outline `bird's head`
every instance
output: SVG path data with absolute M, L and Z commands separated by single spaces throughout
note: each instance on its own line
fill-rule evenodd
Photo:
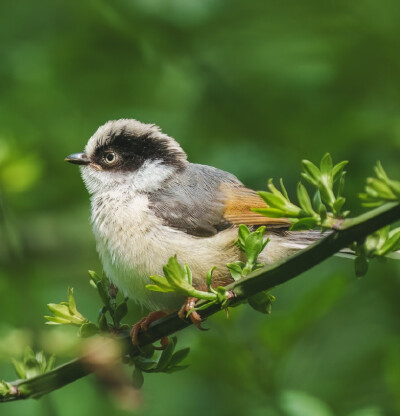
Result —
M 83 179 L 90 194 L 103 191 L 112 190 L 117 186 L 129 186 L 140 192 L 150 192 L 157 189 L 170 177 L 177 171 L 183 169 L 187 163 L 187 158 L 186 154 L 175 140 L 162 132 L 158 126 L 151 124 L 145 124 L 133 119 L 121 119 L 108 122 L 100 127 L 89 140 L 83 153 L 77 153 L 67 156 L 65 160 L 70 163 L 80 165 Z

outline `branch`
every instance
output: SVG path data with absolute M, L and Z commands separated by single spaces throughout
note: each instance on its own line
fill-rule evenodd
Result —
M 354 218 L 338 222 L 335 227 L 335 231 L 303 250 L 290 257 L 270 266 L 258 270 L 250 274 L 245 278 L 226 286 L 234 295 L 230 306 L 240 303 L 256 293 L 271 289 L 290 280 L 323 261 L 354 242 L 361 242 L 369 235 L 387 225 L 400 220 L 400 203 L 388 203 L 380 207 Z M 11 390 L 10 394 L 0 399 L 0 401 L 7 401 L 31 398 L 37 398 L 87 375 L 92 371 L 84 365 L 84 358 L 78 358 L 42 375 L 26 380 L 19 380 L 9 383 Z M 139 346 L 144 347 L 191 325 L 191 322 L 181 320 L 175 312 L 151 324 L 146 332 L 139 333 Z M 221 305 L 214 305 L 199 312 L 203 320 L 221 310 Z M 138 353 L 138 349 L 132 346 L 128 332 L 124 332 L 119 336 L 129 347 L 133 354 Z M 208 301 L 199 301 L 196 306 L 201 306 Z

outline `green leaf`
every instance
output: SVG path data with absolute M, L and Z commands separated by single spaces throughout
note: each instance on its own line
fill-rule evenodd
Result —
M 301 207 L 307 214 L 311 216 L 316 215 L 312 207 L 311 201 L 308 193 L 306 189 L 303 184 L 299 181 L 297 188 L 297 196 Z
M 14 388 L 11 384 L 4 381 L 0 381 L 0 398 L 5 398 L 13 394 L 14 390 Z
M 319 213 L 321 220 L 322 225 L 327 218 L 327 209 L 326 207 L 322 202 L 319 209 Z
M 400 246 L 400 231 L 396 232 L 391 234 L 391 235 L 382 245 L 376 252 L 377 255 L 382 256 L 383 256 L 393 251 L 399 250 Z
M 183 349 L 182 349 L 174 353 L 169 363 L 169 365 L 170 367 L 175 366 L 181 363 L 188 355 L 190 351 L 190 348 L 188 347 Z
M 334 184 L 336 181 L 340 176 L 344 167 L 348 164 L 348 161 L 342 161 L 333 167 L 332 172 L 332 180 Z
M 306 181 L 316 187 L 318 187 L 319 183 L 317 180 L 316 180 L 311 176 L 307 173 L 306 172 L 302 172 L 301 175 Z
M 80 328 L 79 332 L 79 336 L 83 338 L 87 338 L 98 334 L 99 332 L 99 328 L 93 323 L 84 323 Z
M 145 372 L 155 368 L 157 364 L 157 361 L 153 360 L 153 359 L 140 356 L 136 357 L 135 356 L 134 362 L 135 366 Z
M 341 197 L 341 196 L 343 193 L 345 181 L 345 176 L 346 172 L 343 172 L 340 177 L 339 182 L 337 193 L 337 198 Z
M 247 238 L 250 234 L 250 231 L 246 225 L 241 224 L 240 226 L 239 224 L 238 237 L 238 244 L 241 249 L 244 250 L 245 246 L 245 242 Z
M 331 156 L 329 153 L 326 153 L 323 157 L 320 164 L 320 170 L 322 175 L 325 176 L 331 176 L 331 172 L 333 168 L 333 164 Z
M 214 270 L 218 267 L 214 266 L 207 272 L 206 281 L 207 286 L 210 292 L 211 290 L 212 292 L 212 286 L 211 288 L 212 280 L 212 275 L 214 271 Z
M 320 209 L 321 204 L 322 206 L 322 201 L 320 195 L 319 190 L 317 190 L 314 195 L 313 198 L 313 204 L 317 211 L 321 210 Z
M 286 204 L 287 203 L 284 197 L 283 196 L 279 196 L 275 194 L 268 192 L 263 191 L 259 191 L 258 193 L 261 197 L 267 204 L 268 205 L 273 208 L 277 208 L 283 210 L 285 210 Z
M 251 208 L 251 211 L 256 212 L 267 217 L 272 218 L 281 218 L 286 216 L 286 211 L 280 210 L 281 209 L 269 208 Z
M 72 315 L 77 315 L 79 314 L 76 307 L 76 303 L 74 295 L 74 289 L 69 287 L 68 290 L 68 308 Z
M 58 317 L 50 316 L 44 316 L 44 318 L 49 322 L 46 322 L 46 324 L 51 325 L 58 325 L 67 324 L 71 324 L 71 321 L 67 319 Z
M 53 313 L 55 317 L 60 317 L 65 319 L 69 321 L 71 320 L 72 316 L 70 312 L 68 307 L 64 304 L 59 304 L 49 303 L 51 304 L 47 304 L 48 309 Z
M 344 197 L 340 197 L 334 202 L 333 206 L 334 212 L 337 214 L 339 214 L 346 200 Z
M 171 285 L 165 277 L 156 275 L 151 275 L 150 278 L 159 288 L 163 289 L 162 291 L 166 292 L 170 292 L 173 291 L 173 287 Z M 148 284 L 146 287 L 149 286 Z
M 101 279 L 97 274 L 95 271 L 89 270 L 88 269 L 88 273 L 93 281 L 96 285 L 97 287 L 97 283 L 101 281 Z
M 56 359 L 55 355 L 51 355 L 48 360 L 45 368 L 45 372 L 51 371 L 54 367 L 55 365 Z
M 167 368 L 172 358 L 173 353 L 175 348 L 175 342 L 171 338 L 170 342 L 167 347 L 163 350 L 155 370 L 158 372 L 160 372 Z
M 248 302 L 251 307 L 255 310 L 264 314 L 269 314 L 271 313 L 272 303 L 273 302 L 275 301 L 275 297 L 271 295 L 267 292 L 260 292 L 248 298 Z
M 25 365 L 30 362 L 33 361 L 36 363 L 36 357 L 32 349 L 28 346 L 25 349 L 24 353 L 24 357 L 23 360 Z
M 393 180 L 389 180 L 388 183 L 392 191 L 397 197 L 398 198 L 400 198 L 400 182 L 398 181 Z
M 388 182 L 389 180 L 389 178 L 384 169 L 380 161 L 378 161 L 374 169 L 376 174 L 378 178 L 384 182 Z
M 218 303 L 221 303 L 223 308 L 225 303 L 228 298 L 227 295 L 227 291 L 224 287 L 220 286 L 219 286 L 216 288 L 217 296 Z
M 186 264 L 185 263 L 184 268 L 186 276 L 186 279 L 189 285 L 192 285 L 192 273 L 188 265 Z
M 319 222 L 318 218 L 312 217 L 305 217 L 307 218 L 303 218 L 292 224 L 290 230 L 293 231 L 307 230 L 312 229 L 319 225 Z
M 25 379 L 27 378 L 24 364 L 21 362 L 13 358 L 12 359 L 12 363 L 15 371 L 17 375 L 20 379 Z
M 99 329 L 103 332 L 108 332 L 109 328 L 108 324 L 107 319 L 104 313 L 101 313 L 98 319 L 98 325 Z
M 280 184 L 282 191 L 283 194 L 286 199 L 290 202 L 290 199 L 287 192 L 283 182 L 283 180 L 284 179 L 280 178 Z
M 237 261 L 237 262 L 227 264 L 227 267 L 229 270 L 233 279 L 236 281 L 241 279 L 242 277 L 242 270 L 244 266 L 244 263 L 242 262 Z
M 272 178 L 268 181 L 268 185 L 267 185 L 271 192 L 283 201 L 288 200 L 286 189 L 285 190 L 284 185 L 282 189 L 284 190 L 285 195 L 276 188 L 273 183 L 273 179 Z M 281 181 L 281 187 L 283 184 L 283 182 L 281 178 L 280 183 Z
M 152 291 L 164 293 L 172 292 L 176 291 L 172 288 L 170 288 L 168 289 L 162 288 L 156 285 L 148 284 L 144 286 L 146 287 L 145 288 Z
M 119 322 L 127 315 L 128 311 L 128 307 L 126 302 L 122 302 L 124 303 L 119 304 L 116 309 L 114 313 L 114 318 L 117 323 L 121 323 Z
M 141 370 L 135 366 L 135 367 L 132 374 L 132 383 L 134 387 L 134 388 L 139 389 L 141 388 L 144 382 L 144 378 Z
M 266 227 L 262 226 L 255 231 L 250 233 L 250 230 L 248 235 L 244 242 L 244 247 L 240 247 L 246 252 L 247 262 L 252 266 L 256 261 L 258 256 L 261 252 L 265 246 L 263 237 Z
M 303 168 L 305 173 L 312 184 L 317 185 L 318 185 L 319 181 L 320 181 L 321 173 L 317 166 L 316 166 L 311 162 L 307 160 L 303 160 L 302 163 Z
M 189 284 L 187 279 L 187 275 L 184 268 L 180 265 L 177 259 L 176 255 L 169 258 L 168 263 L 163 268 L 164 274 L 169 284 L 174 288 L 176 292 L 187 296 L 191 294 L 194 288 Z

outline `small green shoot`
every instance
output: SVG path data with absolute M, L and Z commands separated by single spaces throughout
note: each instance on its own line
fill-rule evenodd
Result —
M 382 164 L 378 161 L 374 169 L 376 174 L 376 178 L 368 177 L 365 189 L 365 193 L 360 193 L 359 196 L 362 202 L 365 207 L 376 207 L 388 202 L 400 201 L 400 181 L 396 181 L 389 178 L 382 166 Z
M 14 359 L 12 360 L 14 367 L 15 371 L 20 379 L 28 379 L 45 373 L 53 369 L 55 363 L 55 359 L 54 354 L 47 359 L 43 352 L 39 352 L 35 354 L 30 347 L 27 347 L 24 354 L 23 360 L 21 361 Z
M 259 194 L 269 207 L 264 208 L 254 208 L 252 210 L 268 217 L 277 218 L 288 218 L 292 223 L 291 230 L 298 230 L 311 229 L 319 226 L 323 228 L 332 228 L 336 219 L 345 217 L 350 213 L 347 211 L 341 212 L 346 199 L 342 196 L 345 173 L 344 168 L 348 162 L 343 161 L 333 166 L 331 155 L 327 152 L 322 159 L 319 168 L 311 162 L 307 160 L 302 160 L 303 171 L 301 174 L 304 179 L 316 189 L 312 200 L 305 186 L 299 181 L 297 188 L 297 197 L 299 205 L 297 205 L 290 200 L 282 179 L 280 181 L 281 191 L 274 186 L 272 178 L 268 184 L 269 191 L 260 191 Z

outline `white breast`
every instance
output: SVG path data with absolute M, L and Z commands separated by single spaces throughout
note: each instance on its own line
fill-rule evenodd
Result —
M 124 294 L 150 309 L 174 309 L 182 303 L 182 297 L 175 295 L 152 292 L 146 289 L 145 285 L 150 283 L 149 276 L 155 274 L 163 274 L 162 268 L 171 256 L 177 254 L 179 262 L 188 264 L 193 272 L 194 280 L 198 282 L 205 279 L 208 269 L 215 265 L 226 273 L 226 263 L 237 260 L 238 254 L 237 249 L 234 244 L 237 234 L 236 230 L 232 229 L 221 232 L 214 236 L 207 238 L 194 237 L 178 230 L 165 226 L 160 219 L 155 216 L 148 206 L 148 199 L 145 194 L 127 191 L 124 193 L 110 191 L 92 196 L 92 222 L 98 250 L 106 274 Z

